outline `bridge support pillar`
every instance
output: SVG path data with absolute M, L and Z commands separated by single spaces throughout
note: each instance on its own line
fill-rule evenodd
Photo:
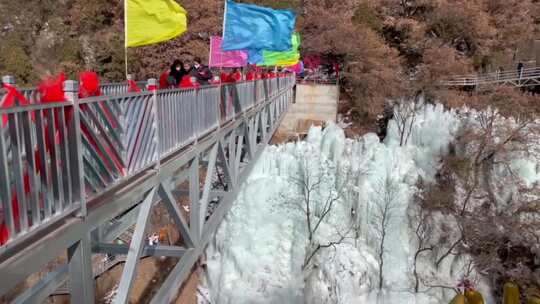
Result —
M 94 303 L 94 279 L 92 270 L 91 259 L 92 255 L 90 241 L 90 236 L 86 235 L 82 239 L 78 241 L 68 249 L 68 263 L 69 273 L 71 280 L 69 285 L 71 298 L 72 303 L 90 304 Z

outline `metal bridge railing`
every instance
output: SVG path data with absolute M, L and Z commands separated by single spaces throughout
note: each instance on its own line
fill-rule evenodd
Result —
M 256 93 L 255 89 L 254 82 L 244 82 L 236 85 L 235 88 L 237 93 L 240 112 L 251 107 L 255 104 L 256 99 L 255 97 Z
M 73 131 L 75 126 L 72 118 L 74 110 L 73 104 L 48 104 L 0 110 L 3 119 L 0 137 L 0 199 L 2 203 L 1 215 L 11 238 L 26 231 L 31 227 L 35 227 L 56 215 L 70 212 L 80 205 L 80 199 L 75 192 L 77 186 L 72 175 L 74 171 L 72 166 L 77 163 L 73 161 Z
M 108 83 L 100 84 L 100 90 L 103 95 L 106 96 L 116 95 L 128 93 L 129 86 L 126 81 L 121 83 Z M 37 88 L 20 88 L 18 89 L 27 100 L 30 104 L 36 104 L 40 102 L 40 97 Z M 3 78 L 3 82 L 14 85 L 14 80 L 12 76 L 8 76 Z M 141 90 L 145 90 L 146 81 L 137 81 L 136 84 Z M 0 89 L 0 101 L 2 100 L 5 93 Z
M 98 196 L 112 187 L 145 170 L 159 165 L 160 160 L 181 149 L 260 104 L 272 100 L 280 93 L 294 85 L 294 77 L 237 83 L 233 85 L 209 86 L 196 89 L 177 89 L 146 91 L 138 93 L 121 93 L 122 87 L 118 86 L 113 87 L 117 95 L 101 96 L 78 99 L 78 82 L 68 81 L 64 83 L 67 102 L 36 104 L 0 109 L 0 122 L 2 126 L 0 134 L 0 229 L 8 230 L 9 242 L 21 238 L 30 231 L 47 225 L 55 220 L 74 213 L 84 216 L 86 212 L 86 202 Z M 158 82 L 152 78 L 147 84 L 152 87 Z
M 450 79 L 443 82 L 444 85 L 451 86 L 472 86 L 503 83 L 512 83 L 517 86 L 536 85 L 540 85 L 540 66 L 535 68 L 522 69 L 521 71 L 515 70 L 502 71 L 483 74 L 475 75 L 465 75 L 455 76 Z
M 339 83 L 339 79 L 337 78 L 313 78 L 307 77 L 303 78 L 301 77 L 297 77 L 297 83 L 299 84 L 318 85 L 338 85 Z
M 109 96 L 112 95 L 116 95 L 128 93 L 129 84 L 125 83 L 107 83 L 100 85 L 101 94 Z M 145 89 L 146 82 L 144 81 L 137 81 L 136 83 L 139 88 L 144 91 Z

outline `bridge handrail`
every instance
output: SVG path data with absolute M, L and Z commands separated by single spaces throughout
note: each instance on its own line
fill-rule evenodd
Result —
M 97 197 L 114 186 L 147 169 L 158 166 L 161 160 L 195 142 L 199 139 L 257 106 L 270 101 L 294 85 L 294 76 L 283 77 L 218 86 L 206 86 L 202 88 L 157 90 L 78 99 L 78 82 L 68 81 L 64 82 L 67 102 L 29 105 L 0 109 L 0 122 L 2 126 L 0 134 L 0 227 L 3 221 L 11 238 L 6 245 L 17 239 L 23 239 L 28 232 L 47 226 L 50 222 L 76 212 L 84 216 L 86 212 L 86 202 Z M 148 85 L 156 85 L 156 79 L 150 79 Z
M 456 75 L 451 78 L 487 78 L 499 75 L 517 75 L 519 70 L 515 69 L 513 70 L 506 70 L 498 72 L 493 72 L 477 74 Z M 534 67 L 530 68 L 526 68 L 522 69 L 523 73 L 535 73 L 539 71 L 540 71 L 540 67 Z
M 106 96 L 111 95 L 115 95 L 127 93 L 129 86 L 127 82 L 120 82 L 114 83 L 106 83 L 100 84 L 100 90 L 102 94 Z M 33 87 L 22 87 L 17 90 L 32 104 L 36 104 L 40 102 L 39 94 L 37 88 Z M 142 90 L 145 90 L 146 81 L 136 81 L 137 86 Z M 5 94 L 0 86 L 0 102 Z
M 535 68 L 530 68 L 522 69 L 519 73 L 517 69 L 515 70 L 510 70 L 474 75 L 462 75 L 454 76 L 447 80 L 443 82 L 446 85 L 474 85 L 503 82 L 524 80 L 536 78 L 540 78 L 540 67 L 533 67 Z

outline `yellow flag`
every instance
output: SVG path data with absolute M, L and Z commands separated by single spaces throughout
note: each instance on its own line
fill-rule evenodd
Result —
M 180 35 L 187 30 L 187 12 L 174 0 L 125 0 L 126 47 L 131 47 L 147 45 L 169 40 Z
M 275 65 L 276 66 L 282 67 L 286 67 L 294 65 L 298 63 L 299 61 L 299 57 L 295 59 L 293 58 L 292 58 L 289 60 L 281 60 L 276 62 Z

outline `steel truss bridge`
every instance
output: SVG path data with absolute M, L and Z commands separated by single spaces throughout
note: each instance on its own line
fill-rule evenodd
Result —
M 443 82 L 444 85 L 458 87 L 474 87 L 486 85 L 502 85 L 500 84 L 511 85 L 517 87 L 525 87 L 540 86 L 540 67 L 523 69 L 521 71 L 513 70 L 502 71 L 484 74 L 474 75 L 456 76 Z
M 151 303 L 168 303 L 175 299 L 183 282 L 205 249 L 236 197 L 241 186 L 277 127 L 293 97 L 294 77 L 283 77 L 221 86 L 210 86 L 193 89 L 148 90 L 138 93 L 127 93 L 126 87 L 112 85 L 115 89 L 103 96 L 78 99 L 78 82 L 66 81 L 64 85 L 67 102 L 41 104 L 37 103 L 0 110 L 2 127 L 0 135 L 0 221 L 9 234 L 9 241 L 0 247 L 0 296 L 8 294 L 33 274 L 53 265 L 37 283 L 17 295 L 13 303 L 40 303 L 64 285 L 73 303 L 95 303 L 95 277 L 102 272 L 92 261 L 99 254 L 127 255 L 114 303 L 127 303 L 141 258 L 145 256 L 162 256 L 179 258 L 178 262 L 153 296 Z M 182 240 L 179 246 L 148 245 L 146 240 L 150 215 L 158 203 L 165 206 Z M 130 228 L 131 238 L 129 244 L 118 244 L 113 241 Z M 156 85 L 156 79 L 148 80 L 148 88 Z M 181 199 L 189 202 L 187 208 L 178 204 Z M 216 183 L 217 174 L 224 180 Z M 26 96 L 34 96 L 31 89 Z

